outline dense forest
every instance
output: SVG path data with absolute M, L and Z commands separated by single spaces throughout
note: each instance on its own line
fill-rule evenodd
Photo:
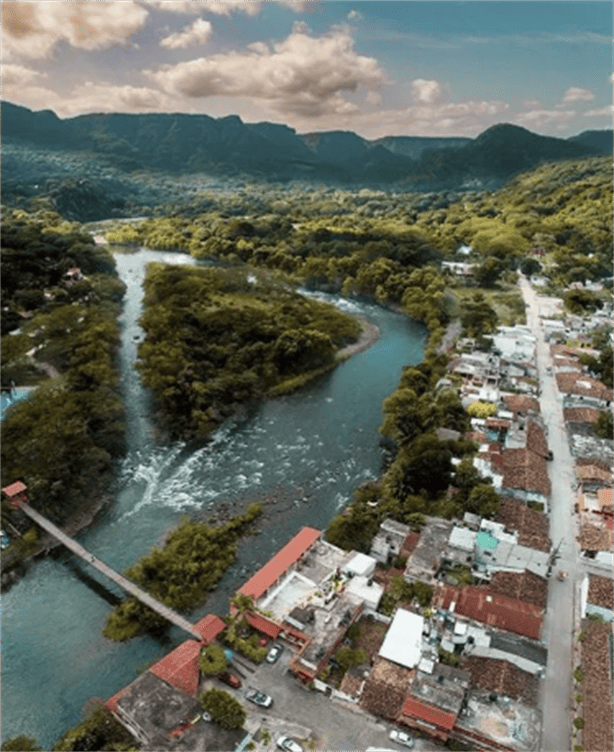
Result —
M 119 343 L 118 317 L 125 288 L 116 276 L 114 259 L 108 251 L 94 246 L 89 235 L 55 214 L 46 212 L 29 215 L 25 211 L 3 211 L 2 234 L 2 387 L 9 390 L 12 384 L 38 386 L 27 399 L 11 406 L 2 422 L 2 486 L 20 479 L 27 484 L 32 505 L 58 524 L 66 524 L 74 515 L 82 512 L 87 503 L 104 495 L 113 479 L 114 462 L 124 451 L 124 408 L 118 391 L 118 372 L 115 361 Z M 3 502 L 3 518 L 23 533 L 30 523 Z M 3 554 L 3 564 L 13 548 L 36 549 L 34 529 Z
M 357 339 L 361 331 L 360 323 L 331 305 L 304 298 L 268 274 L 239 268 L 205 268 L 150 264 L 145 281 L 144 312 L 140 320 L 147 337 L 139 347 L 138 367 L 144 384 L 152 390 L 159 408 L 159 422 L 174 436 L 205 436 L 242 405 L 267 394 L 278 394 L 287 386 L 300 385 L 309 377 L 333 367 L 337 350 Z

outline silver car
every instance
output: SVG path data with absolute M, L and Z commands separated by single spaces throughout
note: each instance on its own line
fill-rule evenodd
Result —
M 303 748 L 295 741 L 291 738 L 286 736 L 282 736 L 277 739 L 276 743 L 278 747 L 286 752 L 304 752 Z
M 414 740 L 412 736 L 406 732 L 396 729 L 392 729 L 389 734 L 389 738 L 397 743 L 412 749 L 414 745 Z

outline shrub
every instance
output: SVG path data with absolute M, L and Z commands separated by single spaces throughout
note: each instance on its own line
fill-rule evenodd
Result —
M 577 693 L 574 697 L 575 702 L 578 703 L 578 704 L 583 702 L 584 698 L 583 694 Z
M 582 717 L 578 717 L 574 719 L 573 724 L 576 729 L 583 729 L 584 727 L 584 720 Z
M 230 729 L 241 728 L 245 722 L 246 716 L 246 711 L 242 704 L 229 693 L 224 690 L 220 690 L 216 688 L 212 688 L 202 693 L 198 699 L 202 706 L 211 716 L 213 720 Z
M 576 636 L 577 641 L 582 642 L 587 638 L 587 633 L 583 631 L 582 631 Z
M 573 670 L 572 675 L 576 682 L 578 683 L 582 683 L 584 676 L 583 672 L 580 666 L 578 666 Z
M 498 410 L 497 406 L 494 403 L 481 401 L 477 401 L 470 404 L 467 409 L 467 413 L 472 417 L 481 418 L 487 418 L 496 414 Z

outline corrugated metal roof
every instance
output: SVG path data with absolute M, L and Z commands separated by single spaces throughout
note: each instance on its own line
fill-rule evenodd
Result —
M 10 498 L 19 494 L 27 490 L 27 486 L 21 481 L 17 481 L 3 488 L 2 487 L 2 492 L 8 497 Z
M 405 702 L 402 709 L 403 715 L 425 721 L 438 727 L 451 732 L 456 719 L 455 715 L 448 713 L 428 704 L 422 702 L 410 696 Z
M 321 535 L 321 531 L 308 527 L 303 527 L 301 531 L 290 540 L 287 544 L 240 588 L 239 592 L 252 598 L 257 601 L 276 580 L 308 550 Z

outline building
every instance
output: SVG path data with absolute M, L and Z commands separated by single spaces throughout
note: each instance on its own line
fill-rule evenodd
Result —
M 22 502 L 28 502 L 27 486 L 21 481 L 17 481 L 1 489 L 3 496 L 11 502 L 14 506 L 18 506 Z
M 410 669 L 415 668 L 420 661 L 422 646 L 422 633 L 425 619 L 420 615 L 414 613 L 402 608 L 398 608 L 379 651 L 379 655 L 389 661 L 393 662 Z
M 410 548 L 407 544 L 408 539 L 411 534 L 411 528 L 407 525 L 390 519 L 386 519 L 381 523 L 380 527 L 371 544 L 370 555 L 378 561 L 385 564 L 391 564 L 396 556 L 401 556 L 408 555 L 404 552 Z

